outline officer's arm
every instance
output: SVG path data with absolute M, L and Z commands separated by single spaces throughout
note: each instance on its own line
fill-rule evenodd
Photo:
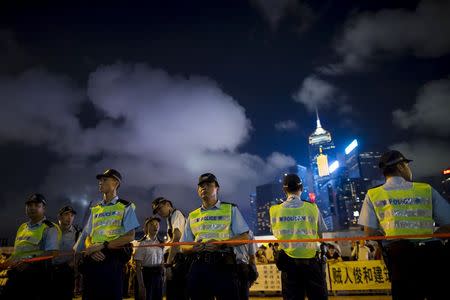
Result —
M 433 214 L 433 218 L 439 227 L 434 233 L 450 233 L 450 203 L 446 200 L 434 189 L 432 189 L 432 200 Z
M 173 261 L 175 256 L 180 250 L 180 246 L 171 246 L 169 250 L 169 253 L 167 261 L 168 264 L 172 264 Z M 179 242 L 181 239 L 181 231 L 177 228 L 176 227 L 173 231 L 173 242 Z
M 55 227 L 50 227 L 45 230 L 43 237 L 43 248 L 44 252 L 39 256 L 55 256 L 58 254 L 60 247 L 60 238 L 58 230 L 59 229 L 54 226 Z
M 363 226 L 364 230 L 364 234 L 367 236 L 374 236 L 383 235 L 380 230 L 379 221 L 376 215 L 372 202 L 370 201 L 369 194 L 366 194 L 360 213 L 359 219 L 358 220 L 358 224 Z
M 135 237 L 135 229 L 131 230 L 125 234 L 114 240 L 111 240 L 108 245 L 109 248 L 118 248 L 127 244 L 133 241 Z

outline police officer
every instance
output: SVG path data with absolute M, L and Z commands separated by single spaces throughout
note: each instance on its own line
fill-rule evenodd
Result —
M 238 295 L 236 269 L 236 261 L 232 246 L 234 245 L 210 243 L 214 241 L 239 240 L 245 240 L 249 238 L 249 228 L 236 205 L 220 201 L 218 197 L 219 184 L 217 179 L 212 173 L 206 173 L 199 176 L 197 191 L 202 203 L 201 207 L 191 212 L 188 217 L 185 230 L 183 234 L 182 241 L 187 242 L 200 242 L 198 244 L 189 249 L 182 250 L 193 255 L 193 261 L 189 272 L 187 285 L 189 295 L 192 300 L 201 299 L 238 299 Z
M 278 268 L 282 271 L 282 291 L 283 299 L 287 300 L 300 299 L 305 299 L 305 294 L 310 299 L 327 299 L 328 295 L 325 278 L 321 262 L 318 256 L 318 248 L 316 242 L 288 243 L 284 243 L 280 243 L 281 250 L 278 255 L 276 263 Z M 275 205 L 270 208 L 270 216 L 273 235 L 279 240 L 300 239 L 309 239 L 318 238 L 326 228 L 319 210 L 316 204 L 307 201 L 300 198 L 303 188 L 302 180 L 295 174 L 287 174 L 283 180 L 283 189 L 287 197 L 286 201 L 281 204 Z
M 412 182 L 412 173 L 409 165 L 411 161 L 398 151 L 392 150 L 383 154 L 380 160 L 379 166 L 382 170 L 386 180 L 385 184 L 369 190 L 363 203 L 358 223 L 364 226 L 366 232 L 370 235 L 380 234 L 386 236 L 432 234 L 434 230 L 434 223 L 439 226 L 441 231 L 449 231 L 450 217 L 450 204 L 445 200 L 427 183 Z M 443 288 L 442 276 L 437 276 L 440 272 L 443 259 L 443 246 L 441 241 L 436 239 L 388 239 L 383 241 L 383 256 L 389 271 L 392 285 L 392 299 L 440 299 L 446 292 Z
M 91 208 L 91 212 L 86 225 L 80 237 L 74 247 L 75 251 L 79 252 L 83 251 L 84 256 L 81 270 L 83 277 L 83 299 L 89 300 L 94 299 L 122 299 L 123 283 L 123 271 L 125 264 L 131 259 L 131 246 L 130 242 L 134 240 L 135 234 L 135 229 L 139 227 L 134 204 L 122 199 L 117 196 L 117 191 L 122 182 L 122 177 L 120 173 L 113 169 L 108 169 L 102 174 L 95 176 L 99 182 L 99 189 L 103 196 L 103 200 Z
M 187 299 L 186 282 L 187 265 L 185 256 L 181 252 L 179 246 L 167 247 L 165 255 L 166 257 L 165 263 L 166 267 L 166 296 L 167 300 L 178 300 Z M 167 220 L 168 234 L 169 238 L 168 242 L 180 242 L 183 233 L 186 221 L 184 215 L 177 209 L 173 205 L 171 201 L 163 197 L 155 198 L 152 203 L 153 214 L 157 214 L 166 219 Z
M 238 284 L 239 300 L 249 300 L 249 290 L 252 284 L 255 282 L 259 275 L 257 271 L 256 264 L 256 243 L 250 243 L 233 247 L 236 255 L 237 264 Z M 254 240 L 253 232 L 249 231 L 249 236 L 251 240 Z
M 52 256 L 57 255 L 59 248 L 60 231 L 57 225 L 46 219 L 45 213 L 47 202 L 45 198 L 42 194 L 35 193 L 30 196 L 25 203 L 26 211 L 29 221 L 21 225 L 18 230 L 15 241 L 13 254 L 7 262 L 6 266 L 10 268 L 8 272 L 8 280 L 4 290 L 3 299 L 48 299 L 52 297 L 50 293 L 51 289 L 51 259 L 33 262 L 24 262 L 25 259 L 47 256 Z
M 54 261 L 53 285 L 55 292 L 59 299 L 72 299 L 74 295 L 75 279 L 75 261 L 73 253 L 73 247 L 79 236 L 80 230 L 73 225 L 76 212 L 71 206 L 64 206 L 59 210 L 58 217 L 58 221 L 62 234 L 60 247 L 61 255 L 55 258 Z

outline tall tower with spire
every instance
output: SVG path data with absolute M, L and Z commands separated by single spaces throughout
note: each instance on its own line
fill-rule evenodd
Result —
M 316 129 L 309 137 L 309 153 L 310 163 L 314 181 L 314 188 L 317 198 L 317 203 L 322 212 L 325 216 L 332 213 L 330 210 L 330 200 L 319 192 L 330 178 L 328 171 L 328 164 L 336 159 L 335 148 L 330 132 L 329 132 L 322 127 L 317 108 L 316 109 Z

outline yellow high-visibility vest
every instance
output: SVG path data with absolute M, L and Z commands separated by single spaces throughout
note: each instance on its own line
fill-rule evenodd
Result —
M 319 211 L 317 205 L 309 202 L 303 202 L 303 206 L 294 208 L 285 207 L 281 204 L 272 206 L 270 209 L 270 216 L 273 235 L 279 240 L 300 239 L 310 239 L 319 238 L 318 231 L 318 225 Z M 293 242 L 291 243 L 280 243 L 280 248 L 284 250 L 287 255 L 293 258 L 311 258 L 315 257 L 317 250 L 317 242 L 303 242 L 297 243 Z
M 61 231 L 59 228 L 59 226 L 47 220 L 43 220 L 39 225 L 31 227 L 27 223 L 23 223 L 19 228 L 16 235 L 14 246 L 14 251 L 12 255 L 13 258 L 18 259 L 30 258 L 38 256 L 43 254 L 44 250 L 40 249 L 40 244 L 42 240 L 44 232 L 47 228 L 56 227 L 58 231 L 58 239 L 61 240 Z
M 433 234 L 434 222 L 432 215 L 432 189 L 430 185 L 423 183 L 413 183 L 413 188 L 401 190 L 386 190 L 381 186 L 369 190 L 368 194 L 380 224 L 386 236 L 425 234 Z
M 115 204 L 111 205 L 103 205 L 103 206 L 99 204 L 91 208 L 92 220 L 92 229 L 90 235 L 91 239 L 90 240 L 91 243 L 102 243 L 106 241 L 114 240 L 125 234 L 122 224 L 123 219 L 127 205 L 126 205 L 119 200 Z
M 189 220 L 191 229 L 196 241 L 202 240 L 204 242 L 212 239 L 217 240 L 228 240 L 231 236 L 231 232 L 232 204 L 221 202 L 218 209 L 210 209 L 206 210 L 201 208 L 196 209 L 189 214 Z

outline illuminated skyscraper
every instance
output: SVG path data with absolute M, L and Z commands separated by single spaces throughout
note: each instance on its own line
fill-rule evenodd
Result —
M 322 186 L 330 180 L 330 175 L 329 164 L 335 160 L 335 147 L 330 133 L 323 128 L 317 110 L 316 111 L 316 129 L 309 137 L 309 154 L 310 162 L 314 183 L 314 190 L 317 196 L 317 203 L 325 218 L 331 213 L 330 209 L 329 196 L 321 196 L 320 192 L 324 190 Z

